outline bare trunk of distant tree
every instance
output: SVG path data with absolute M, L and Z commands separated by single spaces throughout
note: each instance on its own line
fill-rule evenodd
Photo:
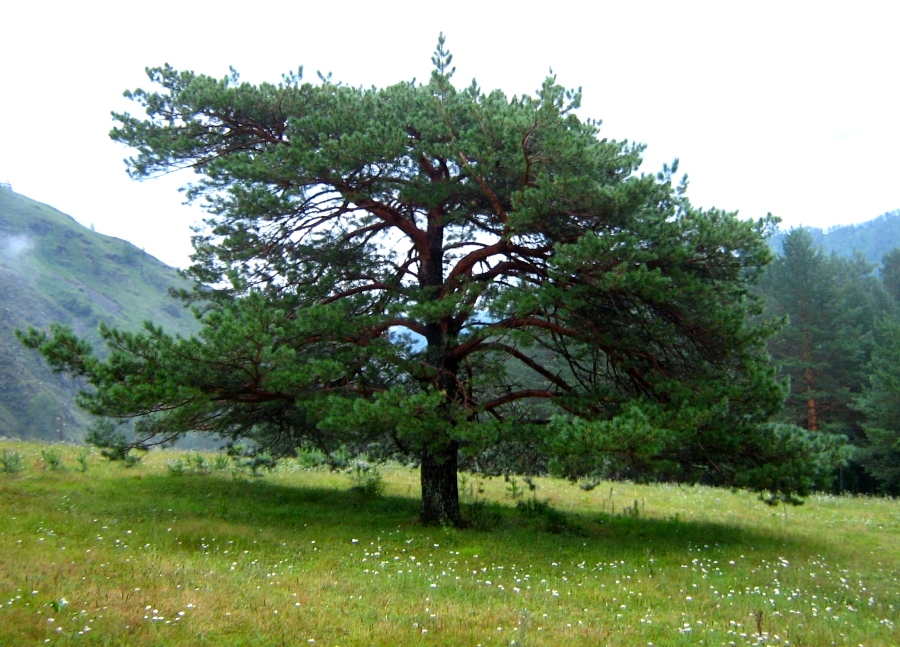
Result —
M 802 348 L 803 360 L 806 366 L 804 374 L 805 375 L 807 399 L 806 401 L 807 415 L 807 429 L 811 431 L 818 431 L 819 427 L 819 423 L 816 399 L 813 396 L 815 385 L 815 376 L 810 366 L 811 362 L 811 344 L 810 335 L 804 324 L 803 329 L 804 333 L 803 350 Z
M 806 369 L 807 393 L 808 395 L 806 403 L 807 413 L 807 429 L 811 431 L 819 431 L 819 422 L 817 408 L 817 400 L 812 396 L 814 381 L 814 377 L 810 369 Z

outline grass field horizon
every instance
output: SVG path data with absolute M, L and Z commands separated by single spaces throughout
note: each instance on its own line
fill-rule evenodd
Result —
M 752 493 L 711 488 L 603 482 L 590 492 L 556 479 L 539 478 L 533 495 L 523 483 L 461 475 L 462 502 L 472 525 L 465 529 L 425 527 L 417 522 L 419 503 L 418 471 L 398 465 L 381 467 L 383 494 L 357 487 L 346 473 L 306 469 L 296 460 L 285 460 L 264 477 L 213 469 L 215 455 L 206 455 L 202 476 L 187 452 L 151 451 L 137 467 L 126 469 L 80 447 L 0 440 L 0 457 L 20 456 L 20 472 L 0 474 L 0 645 L 42 644 L 59 645 L 483 645 L 895 645 L 900 644 L 896 626 L 900 596 L 900 504 L 894 499 L 816 495 L 801 507 L 769 508 Z

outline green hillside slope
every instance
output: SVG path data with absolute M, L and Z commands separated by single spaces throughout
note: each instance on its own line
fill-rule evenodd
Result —
M 51 373 L 35 353 L 23 347 L 14 336 L 13 331 L 31 326 L 46 328 L 50 322 L 58 321 L 70 326 L 79 334 L 96 341 L 98 323 L 105 322 L 124 329 L 137 330 L 149 318 L 173 333 L 188 334 L 198 328 L 191 313 L 166 293 L 170 286 L 185 287 L 189 284 L 172 269 L 128 242 L 91 231 L 60 211 L 0 187 L 0 436 L 43 438 L 59 438 L 60 418 L 64 421 L 64 435 L 70 439 L 79 438 L 89 418 L 72 403 L 77 386 L 71 379 Z

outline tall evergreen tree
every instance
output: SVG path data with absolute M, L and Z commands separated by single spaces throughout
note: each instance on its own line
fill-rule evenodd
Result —
M 822 400 L 833 399 L 834 389 L 827 383 L 833 374 L 830 369 L 830 362 L 836 354 L 831 342 L 839 335 L 840 325 L 834 315 L 838 308 L 837 278 L 834 266 L 822 252 L 814 246 L 812 236 L 803 228 L 791 230 L 784 239 L 782 253 L 772 264 L 762 284 L 763 291 L 769 299 L 773 313 L 787 317 L 786 325 L 771 340 L 769 346 L 774 359 L 780 363 L 784 373 L 790 377 L 791 387 L 784 414 L 787 419 L 813 431 L 821 430 L 823 409 L 829 407 Z
M 84 375 L 91 385 L 80 402 L 95 413 L 117 418 L 140 416 L 137 442 L 149 446 L 197 429 L 234 441 L 246 437 L 280 454 L 306 443 L 385 447 L 413 456 L 421 466 L 422 517 L 427 522 L 460 520 L 456 475 L 460 456 L 475 456 L 494 449 L 547 456 L 554 471 L 572 478 L 611 469 L 644 478 L 656 476 L 746 485 L 789 499 L 820 477 L 832 447 L 795 429 L 767 424 L 784 395 L 767 364 L 765 341 L 772 327 L 747 322 L 760 307 L 748 289 L 770 257 L 764 238 L 775 223 L 741 221 L 732 213 L 697 210 L 672 181 L 675 166 L 653 175 L 639 173 L 641 146 L 599 138 L 599 123 L 577 118 L 580 95 L 547 78 L 535 97 L 486 94 L 474 83 L 460 91 L 451 84 L 451 58 L 440 39 L 428 84 L 404 83 L 384 89 L 353 88 L 330 82 L 304 83 L 296 73 L 277 85 L 241 83 L 235 73 L 222 81 L 165 67 L 148 71 L 161 91 L 128 93 L 146 110 L 145 118 L 122 114 L 112 136 L 137 150 L 127 166 L 136 179 L 190 167 L 201 176 L 187 196 L 208 200 L 208 229 L 195 238 L 193 277 L 217 289 L 198 292 L 205 328 L 196 339 L 174 339 L 151 325 L 142 336 L 104 330 L 111 354 L 102 361 L 65 329 L 22 336 L 57 368 Z
M 880 275 L 884 288 L 897 304 L 900 304 L 900 246 L 885 254 L 882 260 L 882 264 L 880 270 Z
M 900 321 L 895 317 L 884 317 L 877 332 L 878 343 L 872 355 L 868 382 L 862 394 L 856 398 L 856 405 L 865 416 L 864 428 L 868 444 L 857 453 L 857 459 L 871 476 L 879 481 L 885 491 L 894 495 L 900 494 Z
M 783 253 L 773 263 L 762 282 L 762 291 L 768 299 L 768 314 L 787 317 L 786 325 L 770 340 L 769 349 L 782 374 L 790 379 L 790 390 L 781 419 L 801 425 L 818 433 L 824 431 L 846 435 L 852 446 L 847 461 L 840 469 L 832 486 L 839 491 L 875 491 L 880 487 L 862 463 L 870 439 L 864 430 L 865 414 L 855 402 L 868 382 L 868 366 L 875 343 L 874 329 L 881 318 L 896 310 L 896 306 L 873 274 L 873 267 L 858 253 L 851 258 L 826 255 L 814 245 L 813 239 L 805 229 L 795 229 L 784 238 Z
M 853 395 L 859 393 L 865 380 L 865 370 L 873 343 L 872 333 L 876 321 L 889 306 L 888 300 L 877 280 L 871 274 L 873 269 L 859 254 L 850 259 L 826 255 L 814 245 L 813 238 L 805 229 L 791 229 L 783 242 L 783 252 L 774 261 L 762 282 L 762 292 L 768 298 L 770 314 L 787 317 L 786 325 L 770 340 L 769 348 L 773 358 L 781 365 L 782 374 L 790 378 L 791 388 L 782 417 L 786 420 L 799 424 L 812 431 L 830 431 L 861 439 L 860 414 L 851 407 Z
M 843 390 L 840 395 L 849 395 L 849 400 L 838 403 L 831 430 L 848 436 L 852 444 L 859 446 L 865 443 L 865 435 L 862 430 L 864 415 L 853 406 L 853 400 L 862 390 L 868 382 L 868 368 L 876 342 L 875 332 L 880 320 L 896 310 L 896 306 L 874 273 L 874 267 L 868 263 L 860 252 L 856 252 L 851 258 L 844 258 L 832 254 L 831 261 L 836 265 L 839 297 L 837 316 L 840 321 L 843 352 L 838 347 L 831 369 Z

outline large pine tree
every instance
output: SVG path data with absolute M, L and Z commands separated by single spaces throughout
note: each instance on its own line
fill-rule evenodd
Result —
M 482 92 L 475 83 L 460 91 L 451 82 L 451 57 L 440 40 L 428 84 L 403 83 L 384 89 L 352 88 L 325 80 L 311 85 L 292 73 L 278 85 L 241 83 L 236 74 L 221 80 L 165 67 L 148 71 L 159 90 L 128 93 L 145 109 L 145 116 L 120 115 L 112 136 L 137 150 L 127 166 L 137 179 L 191 167 L 200 178 L 187 195 L 208 200 L 209 227 L 195 238 L 193 277 L 213 287 L 195 294 L 203 311 L 203 333 L 189 340 L 174 339 L 152 326 L 141 336 L 104 330 L 111 353 L 103 362 L 64 329 L 26 336 L 56 367 L 87 376 L 90 385 L 80 402 L 95 413 L 117 418 L 140 417 L 135 443 L 150 445 L 197 429 L 234 441 L 245 437 L 281 454 L 305 443 L 389 448 L 413 457 L 421 465 L 422 517 L 427 522 L 458 521 L 457 461 L 501 449 L 506 456 L 545 456 L 545 464 L 568 477 L 605 473 L 741 484 L 788 498 L 807 489 L 826 467 L 827 445 L 792 428 L 767 424 L 784 396 L 764 353 L 771 327 L 747 322 L 760 308 L 748 289 L 770 258 L 764 239 L 773 221 L 743 222 L 732 213 L 698 210 L 672 181 L 674 166 L 654 175 L 639 172 L 641 146 L 600 138 L 600 123 L 577 118 L 580 95 L 547 79 L 534 97 Z

